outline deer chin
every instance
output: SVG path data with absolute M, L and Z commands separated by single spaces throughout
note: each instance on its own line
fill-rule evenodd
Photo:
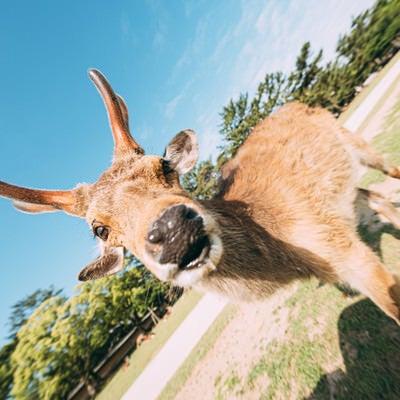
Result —
M 162 281 L 166 281 L 170 282 L 174 285 L 184 287 L 190 287 L 196 285 L 206 277 L 213 271 L 217 269 L 218 264 L 221 258 L 223 251 L 222 241 L 218 235 L 214 233 L 207 235 L 207 239 L 203 245 L 202 249 L 196 257 L 185 264 L 168 263 L 162 264 L 158 263 L 154 263 L 154 260 L 146 260 L 150 262 L 145 263 L 154 274 Z

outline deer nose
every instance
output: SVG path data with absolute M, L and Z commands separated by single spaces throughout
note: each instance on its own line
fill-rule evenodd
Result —
M 150 231 L 147 236 L 147 251 L 162 264 L 167 264 L 169 263 L 178 264 L 180 268 L 184 268 L 199 257 L 205 246 L 209 245 L 208 238 L 204 230 L 203 218 L 193 209 L 183 204 L 179 204 L 169 208 L 162 214 L 160 218 L 153 222 Z
M 174 240 L 174 234 L 177 234 L 179 231 L 187 226 L 202 222 L 201 217 L 192 209 L 182 204 L 168 208 L 160 218 L 153 223 L 151 230 L 147 237 L 148 242 L 155 244 L 163 242 L 167 239 Z

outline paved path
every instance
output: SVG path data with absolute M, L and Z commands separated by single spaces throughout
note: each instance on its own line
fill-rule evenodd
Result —
M 206 294 L 182 323 L 160 351 L 157 355 L 146 368 L 122 398 L 124 400 L 151 400 L 156 399 L 167 383 L 171 378 L 215 319 L 226 305 L 226 301 L 210 294 Z
M 210 294 L 206 294 L 178 328 L 158 354 L 145 369 L 122 398 L 122 400 L 153 400 L 157 398 L 167 383 L 171 378 L 224 307 L 226 302 Z M 377 85 L 355 111 L 344 125 L 350 130 L 355 132 L 361 125 L 366 117 L 391 86 L 400 74 L 400 58 L 386 74 L 384 78 Z
M 400 74 L 400 57 L 395 64 L 391 68 L 382 79 L 369 94 L 367 97 L 360 105 L 352 114 L 350 118 L 344 124 L 345 127 L 351 131 L 355 132 L 359 129 L 365 118 L 373 109 L 378 102 L 392 85 L 396 79 Z

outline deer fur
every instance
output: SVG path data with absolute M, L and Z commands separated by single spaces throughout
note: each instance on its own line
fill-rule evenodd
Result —
M 387 314 L 400 324 L 400 287 L 398 278 L 388 271 L 374 252 L 361 241 L 357 233 L 357 216 L 355 209 L 357 199 L 362 198 L 369 203 L 372 209 L 388 218 L 391 223 L 400 229 L 400 212 L 386 199 L 377 193 L 357 188 L 361 165 L 376 168 L 393 177 L 400 178 L 400 169 L 387 164 L 382 156 L 356 135 L 343 128 L 329 112 L 295 103 L 287 104 L 255 127 L 235 156 L 223 166 L 219 191 L 213 200 L 195 200 L 180 187 L 179 176 L 193 168 L 197 160 L 197 142 L 193 130 L 181 131 L 168 145 L 163 157 L 145 155 L 143 150 L 130 135 L 127 106 L 121 97 L 115 94 L 106 79 L 97 70 L 91 70 L 90 75 L 105 102 L 115 143 L 113 164 L 92 184 L 85 184 L 68 191 L 49 191 L 23 188 L 0 182 L 0 195 L 14 199 L 14 205 L 22 211 L 34 213 L 61 210 L 73 215 L 85 218 L 102 244 L 102 256 L 81 271 L 79 278 L 83 280 L 99 278 L 118 272 L 123 268 L 124 249 L 130 250 L 160 279 L 182 286 L 193 286 L 220 293 L 232 299 L 247 301 L 265 298 L 277 289 L 295 280 L 315 277 L 326 282 L 346 282 L 368 296 Z

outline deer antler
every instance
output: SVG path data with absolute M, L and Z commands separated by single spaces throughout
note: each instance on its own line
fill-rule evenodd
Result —
M 76 216 L 84 217 L 86 209 L 85 207 L 80 207 L 78 200 L 79 195 L 78 193 L 83 187 L 71 190 L 64 191 L 56 190 L 43 190 L 27 188 L 14 185 L 1 181 L 0 182 L 0 196 L 6 197 L 14 200 L 14 206 L 21 211 L 32 213 L 50 212 L 60 210 Z
M 72 190 L 63 191 L 57 190 L 43 190 L 21 187 L 0 181 L 0 196 L 6 197 L 14 200 L 13 205 L 22 212 L 35 213 L 50 212 L 60 210 L 73 215 L 85 218 L 87 209 L 87 203 L 90 196 L 89 189 L 90 185 L 83 185 Z M 144 154 L 144 150 L 137 144 L 130 134 L 129 129 L 128 109 L 123 99 L 115 93 L 106 79 L 99 71 L 93 69 L 89 71 L 89 75 L 100 93 L 105 103 L 109 118 L 115 144 L 114 154 L 114 158 L 118 158 L 126 154 Z
M 138 143 L 134 140 L 129 131 L 128 112 L 127 107 L 123 99 L 118 95 L 116 95 L 111 86 L 103 75 L 96 69 L 89 70 L 89 75 L 102 97 L 106 107 L 108 114 L 115 145 L 114 154 L 114 158 L 118 158 L 126 154 L 130 154 L 135 151 L 138 154 L 144 154 L 144 151 Z

